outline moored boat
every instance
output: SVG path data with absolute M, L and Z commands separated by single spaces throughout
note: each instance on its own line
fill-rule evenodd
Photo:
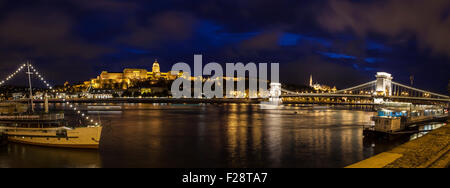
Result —
M 0 130 L 3 140 L 6 136 L 7 141 L 33 145 L 54 147 L 73 148 L 81 148 L 98 149 L 101 139 L 102 126 L 98 123 L 88 117 L 85 117 L 85 114 L 75 108 L 72 109 L 82 116 L 82 120 L 86 122 L 87 126 L 69 126 L 67 121 L 65 119 L 64 113 L 50 113 L 49 108 L 47 94 L 45 96 L 44 112 L 35 112 L 33 104 L 33 90 L 31 84 L 31 68 L 35 71 L 29 63 L 21 67 L 27 66 L 28 71 L 29 87 L 29 105 L 19 103 L 9 102 L 0 103 Z
M 414 105 L 410 103 L 388 102 L 383 104 L 378 108 L 377 115 L 372 117 L 372 121 L 373 121 L 375 125 L 365 128 L 363 132 L 365 136 L 385 136 L 389 137 L 397 135 L 405 134 L 409 134 L 412 132 L 416 132 L 419 130 L 411 130 L 415 127 L 412 125 L 428 122 L 436 122 L 443 121 L 447 120 L 448 116 L 447 112 L 443 108 L 439 106 L 429 105 Z
M 15 113 L 13 114 L 6 114 L 0 115 L 0 132 L 6 137 L 9 142 L 13 142 L 33 145 L 54 147 L 75 148 L 79 148 L 98 149 L 99 147 L 101 136 L 102 126 L 98 125 L 94 126 L 78 127 L 70 127 L 68 126 L 63 113 Z
M 7 136 L 8 141 L 11 142 L 26 144 L 41 146 L 56 147 L 69 148 L 92 149 L 98 149 L 100 142 L 102 128 L 100 125 L 95 127 L 86 127 L 70 128 L 66 127 L 48 128 L 24 128 L 4 127 L 0 127 L 0 130 L 4 132 L 2 133 Z

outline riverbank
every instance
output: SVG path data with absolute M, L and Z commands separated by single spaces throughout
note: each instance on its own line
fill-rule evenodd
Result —
M 393 149 L 391 151 L 385 152 L 365 160 L 346 167 L 347 168 L 449 168 L 450 162 L 450 127 L 447 123 L 447 125 L 433 131 L 418 139 L 408 142 Z

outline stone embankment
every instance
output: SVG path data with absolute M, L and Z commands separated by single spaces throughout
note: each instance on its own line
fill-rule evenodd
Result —
M 449 168 L 450 162 L 450 127 L 448 122 L 447 125 L 433 131 L 418 139 L 408 142 L 393 149 L 391 151 L 385 152 L 365 160 L 349 166 L 346 168 Z

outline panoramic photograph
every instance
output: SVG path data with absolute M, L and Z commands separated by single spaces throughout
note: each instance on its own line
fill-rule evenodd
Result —
M 450 129 L 448 125 L 450 96 L 450 0 L 423 1 L 371 0 L 166 0 L 157 1 L 136 0 L 0 0 L 0 168 L 153 168 L 176 169 L 176 184 L 263 183 L 281 176 L 275 169 L 299 168 L 450 168 Z

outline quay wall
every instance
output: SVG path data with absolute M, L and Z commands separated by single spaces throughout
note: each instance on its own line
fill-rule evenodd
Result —
M 351 165 L 345 168 L 450 168 L 450 128 L 448 120 L 447 125 L 432 131 L 424 136 L 415 140 L 408 142 L 393 149 L 357 163 Z

